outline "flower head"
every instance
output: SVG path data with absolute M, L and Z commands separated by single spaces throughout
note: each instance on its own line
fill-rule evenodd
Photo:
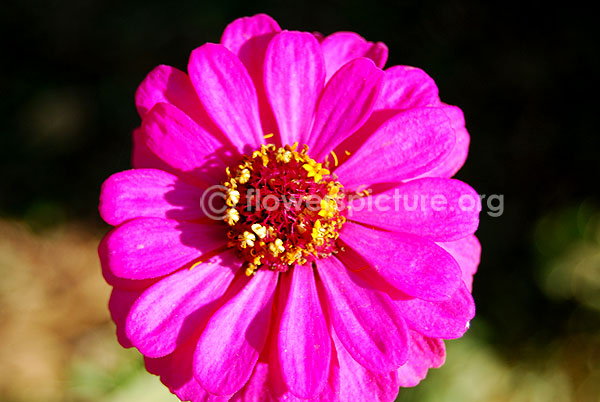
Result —
M 460 109 L 441 103 L 434 81 L 419 69 L 399 65 L 382 70 L 388 54 L 384 44 L 368 42 L 354 33 L 340 32 L 323 38 L 309 33 L 284 31 L 267 15 L 237 19 L 226 28 L 220 44 L 205 44 L 192 52 L 187 73 L 162 65 L 150 72 L 135 94 L 142 125 L 134 133 L 133 169 L 115 174 L 102 185 L 100 215 L 115 228 L 101 241 L 99 252 L 106 280 L 114 287 L 109 305 L 122 346 L 137 348 L 145 357 L 147 370 L 156 374 L 180 399 L 193 401 L 354 400 L 394 401 L 399 387 L 416 385 L 431 367 L 440 367 L 445 357 L 443 340 L 462 336 L 475 312 L 470 286 L 479 261 L 479 244 L 473 234 L 478 226 L 479 196 L 467 185 L 451 178 L 466 160 L 469 138 Z

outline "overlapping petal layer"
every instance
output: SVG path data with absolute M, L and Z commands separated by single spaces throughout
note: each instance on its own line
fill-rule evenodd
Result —
M 287 289 L 280 292 L 285 296 L 285 300 L 279 300 L 284 307 L 280 322 L 278 340 L 279 358 L 281 364 L 282 374 L 292 393 L 301 398 L 311 398 L 319 394 L 323 388 L 328 377 L 331 357 L 331 339 L 318 296 L 314 273 L 311 266 L 302 266 L 292 271 L 291 278 L 282 278 L 282 280 L 290 283 L 284 285 Z
M 373 196 L 365 202 L 353 204 L 357 206 L 350 211 L 349 219 L 388 230 L 413 234 L 426 239 L 445 242 L 461 239 L 474 233 L 478 225 L 478 218 L 481 208 L 478 194 L 468 185 L 458 180 L 434 178 L 425 178 L 411 181 L 399 186 Z
M 112 225 L 118 225 L 126 221 L 140 217 L 150 217 L 190 221 L 196 220 L 205 217 L 202 209 L 198 208 L 202 193 L 201 189 L 183 181 L 176 176 L 159 169 L 137 169 L 122 172 L 115 174 L 105 181 L 101 189 L 99 210 L 102 217 L 106 222 Z

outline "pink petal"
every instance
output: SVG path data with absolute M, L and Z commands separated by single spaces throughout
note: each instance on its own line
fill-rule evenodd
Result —
M 429 368 L 437 368 L 444 364 L 445 358 L 445 347 L 443 341 L 439 339 L 430 338 L 413 331 L 409 331 L 410 335 L 410 349 L 408 362 L 403 366 L 398 369 L 398 373 L 401 387 L 412 387 L 417 385 L 426 375 Z
M 339 368 L 337 364 L 331 364 L 329 372 L 329 378 L 325 385 L 324 389 L 314 400 L 322 402 L 338 402 L 341 392 L 341 388 L 346 384 L 341 384 L 340 377 Z M 304 402 L 305 400 L 300 400 L 297 402 Z
M 233 402 L 258 401 L 271 402 L 280 401 L 296 401 L 296 397 L 290 393 L 282 374 L 279 356 L 279 350 L 278 343 L 279 333 L 278 328 L 285 305 L 288 291 L 282 287 L 285 275 L 280 275 L 272 310 L 270 320 L 272 327 L 268 332 L 266 340 L 257 362 L 248 381 L 239 391 L 235 393 L 231 400 Z
M 258 149 L 264 140 L 259 117 L 258 99 L 255 87 L 246 69 L 239 59 L 222 45 L 208 43 L 194 50 L 191 55 L 188 67 L 191 80 L 201 102 L 214 122 L 241 153 L 248 146 L 253 149 Z
M 318 270 L 326 295 L 332 324 L 341 341 L 353 358 L 363 366 L 368 369 L 380 372 L 392 371 L 406 362 L 407 334 L 406 325 L 401 317 L 395 313 L 386 294 L 370 288 L 363 280 L 351 272 L 336 258 L 332 257 L 317 261 Z
M 171 392 L 179 397 L 182 401 L 205 402 L 227 402 L 230 396 L 220 396 L 212 395 L 202 388 L 198 383 L 193 376 L 193 354 L 196 346 L 197 338 L 194 337 L 184 345 L 180 347 L 173 353 L 164 357 L 158 358 L 145 358 L 146 369 L 151 373 L 160 376 L 162 383 L 169 388 Z
M 213 394 L 224 395 L 235 393 L 244 385 L 249 378 L 265 343 L 269 329 L 272 303 L 279 273 L 267 269 L 257 270 L 257 274 L 249 280 L 240 282 L 242 287 L 238 294 L 217 311 L 210 320 L 200 338 L 194 357 L 194 365 L 195 377 L 204 388 Z
M 231 399 L 232 402 L 259 401 L 269 402 L 282 401 L 301 401 L 292 394 L 291 394 L 283 378 L 281 371 L 278 348 L 278 332 L 276 328 L 269 331 L 266 342 L 252 373 L 248 381 Z M 273 307 L 271 322 L 276 323 L 280 321 L 282 311 L 285 306 L 276 301 Z M 279 300 L 284 292 L 279 291 Z M 283 279 L 283 274 L 279 279 Z
M 105 281 L 116 289 L 127 291 L 136 291 L 140 292 L 146 289 L 157 281 L 157 278 L 153 278 L 138 280 L 127 279 L 118 277 L 111 272 L 108 261 L 110 254 L 108 246 L 108 242 L 114 229 L 107 233 L 101 241 L 98 247 L 98 253 L 101 264 L 102 274 Z
M 298 398 L 290 391 L 282 377 L 276 342 L 271 336 L 263 352 L 266 352 L 268 347 L 271 353 L 269 355 L 270 359 L 264 360 L 268 362 L 268 386 L 270 389 L 270 395 L 274 397 L 279 401 L 294 402 L 304 402 L 308 399 Z M 321 392 L 313 398 L 309 399 L 310 401 L 335 402 L 339 401 L 340 389 L 340 380 L 339 369 L 334 349 L 332 347 L 332 356 L 331 363 L 328 368 L 328 378 Z
M 384 71 L 385 75 L 381 90 L 371 116 L 361 128 L 336 149 L 336 153 L 341 163 L 348 159 L 344 152 L 354 153 L 371 135 L 380 126 L 389 119 L 407 109 L 419 107 L 435 106 L 443 109 L 443 104 L 440 103 L 436 84 L 427 74 L 418 68 L 406 66 L 394 66 Z
M 437 338 L 452 339 L 461 337 L 467 331 L 469 321 L 475 316 L 475 305 L 472 296 L 464 284 L 461 284 L 449 301 L 435 302 L 426 301 L 414 298 L 403 300 L 394 300 L 393 303 L 398 311 L 405 320 L 410 328 L 426 336 Z
M 271 330 L 268 335 L 267 340 L 258 360 L 248 381 L 232 398 L 230 402 L 239 402 L 254 401 L 269 402 L 284 401 L 289 402 L 304 401 L 290 393 L 282 375 L 278 353 L 278 330 Z M 283 306 L 279 306 L 275 303 L 273 310 L 272 322 L 278 322 Z
M 161 103 L 155 106 L 147 115 L 143 122 L 143 129 L 145 136 L 145 143 L 151 151 L 177 171 L 180 175 L 199 185 L 212 185 L 220 182 L 224 175 L 226 165 L 223 159 L 228 160 L 236 153 L 228 146 L 223 144 L 208 133 L 186 115 L 178 109 L 168 104 Z
M 137 89 L 135 98 L 138 112 L 142 119 L 157 103 L 168 103 L 178 108 L 193 119 L 203 127 L 215 135 L 222 136 L 211 121 L 199 101 L 187 74 L 173 67 L 161 65 L 151 71 Z M 136 129 L 133 135 L 133 146 L 132 165 L 137 168 L 155 168 L 175 172 L 170 168 L 147 148 L 143 142 L 141 129 Z
M 430 301 L 443 301 L 449 299 L 461 283 L 461 274 L 457 263 L 448 253 L 431 241 L 409 234 L 385 232 L 368 228 L 350 222 L 346 222 L 340 234 L 341 239 L 364 259 L 367 267 L 371 267 L 391 285 L 397 289 L 411 296 Z
M 270 41 L 276 33 L 281 31 L 279 25 L 270 17 L 264 14 L 259 14 L 254 16 L 241 18 L 231 23 L 226 29 L 220 42 L 237 56 L 246 68 L 256 88 L 258 99 L 259 111 L 262 129 L 265 134 L 273 133 L 276 136 L 268 142 L 277 143 L 278 134 L 276 121 L 266 96 L 263 80 L 263 67 L 265 58 L 265 54 Z
M 439 103 L 438 89 L 433 79 L 420 69 L 414 67 L 404 66 L 394 66 L 384 71 L 385 75 L 380 95 L 375 106 L 375 110 L 384 109 L 406 109 L 436 105 Z
M 168 103 L 178 108 L 192 118 L 200 117 L 203 111 L 202 106 L 199 101 L 189 78 L 186 73 L 173 67 L 163 65 L 159 65 L 151 71 L 137 89 L 135 96 L 137 109 L 139 114 L 142 119 L 157 103 Z
M 341 386 L 341 391 L 339 400 L 346 401 L 358 401 L 389 402 L 395 400 L 398 393 L 399 382 L 397 372 L 393 371 L 386 373 L 381 373 L 370 371 L 355 361 L 348 352 L 335 333 L 331 333 L 336 348 L 338 361 L 340 367 L 339 371 Z
M 276 342 L 272 342 L 271 336 L 257 363 L 249 380 L 230 400 L 230 402 L 245 402 L 249 401 L 264 402 L 274 402 L 278 401 L 295 402 L 315 401 L 326 402 L 335 402 L 339 401 L 340 389 L 339 370 L 336 364 L 331 364 L 329 368 L 329 378 L 324 388 L 320 394 L 308 400 L 296 397 L 288 390 L 279 370 L 279 363 L 276 356 L 277 352 Z M 275 357 L 273 361 L 269 361 L 270 350 Z
M 428 171 L 443 161 L 449 154 L 455 143 L 455 135 L 448 118 L 442 109 L 434 108 L 418 108 L 406 111 L 395 116 L 388 120 L 375 131 L 354 154 L 335 171 L 339 178 L 341 183 L 350 188 L 378 183 L 403 181 Z
M 259 360 L 255 366 L 251 376 L 248 381 L 230 400 L 230 402 L 244 402 L 248 401 L 265 402 L 276 402 L 279 400 L 273 396 L 269 386 L 269 372 L 271 368 L 268 363 Z
M 143 217 L 169 218 L 179 220 L 191 220 L 198 219 L 204 216 L 200 203 L 202 192 L 199 188 L 186 183 L 170 173 L 155 169 L 137 169 L 117 173 L 108 178 L 103 184 L 101 189 L 99 210 L 102 217 L 106 222 L 112 225 L 117 225 L 134 218 Z
M 311 149 L 311 155 L 317 160 L 322 160 L 326 155 L 364 123 L 370 114 L 379 92 L 381 82 L 384 74 L 370 59 L 358 58 L 343 66 L 330 80 L 323 91 L 318 103 L 313 127 L 307 143 Z
M 328 81 L 343 65 L 352 60 L 359 57 L 363 57 L 371 59 L 379 68 L 383 68 L 388 56 L 388 49 L 386 45 L 381 42 L 373 43 L 367 41 L 356 33 L 350 32 L 338 32 L 325 37 L 321 42 L 322 49 L 325 59 Z
M 250 17 L 245 17 L 239 18 L 230 23 L 225 29 L 221 39 L 221 44 L 229 49 L 233 53 L 239 55 L 240 51 L 245 44 L 254 37 L 282 31 L 276 21 L 266 14 L 257 14 Z
M 320 393 L 324 386 L 328 377 L 331 354 L 331 340 L 319 300 L 312 267 L 308 266 L 296 266 L 292 271 L 290 280 L 289 275 L 282 278 L 282 286 L 289 288 L 279 329 L 279 356 L 283 377 L 291 392 L 299 398 L 309 399 Z
M 470 137 L 465 127 L 465 122 L 463 113 L 459 107 L 445 105 L 442 108 L 450 120 L 451 126 L 455 131 L 456 141 L 452 150 L 446 158 L 441 163 L 422 175 L 429 177 L 444 177 L 448 178 L 454 176 L 463 166 L 467 158 L 470 141 Z
M 140 280 L 133 280 L 116 277 L 109 269 L 106 260 L 106 254 L 103 256 L 101 256 L 102 274 L 105 281 L 111 286 L 116 289 L 127 291 L 142 291 L 157 281 L 157 278 Z
M 141 218 L 126 222 L 105 236 L 106 248 L 106 253 L 103 257 L 103 261 L 114 275 L 118 277 L 137 280 L 160 277 L 175 271 L 203 255 L 213 252 L 227 243 L 227 228 L 221 225 L 209 225 L 189 223 L 155 218 Z
M 234 253 L 230 251 L 190 269 L 181 270 L 159 281 L 144 292 L 139 298 L 128 315 L 126 326 L 128 337 L 136 348 L 144 355 L 150 357 L 161 357 L 171 353 L 185 342 L 205 323 L 216 308 L 216 306 L 226 291 L 241 263 Z
M 116 333 L 118 341 L 124 348 L 131 348 L 133 345 L 127 335 L 125 329 L 126 319 L 132 306 L 143 291 L 130 291 L 114 288 L 111 293 L 108 305 L 111 317 L 116 326 Z
M 472 291 L 473 276 L 476 272 L 480 261 L 481 251 L 481 246 L 477 238 L 473 235 L 471 235 L 459 240 L 451 242 L 442 242 L 437 244 L 446 250 L 458 263 L 461 269 L 463 281 L 469 290 Z
M 318 99 L 324 84 L 325 72 L 322 53 L 319 44 L 312 34 L 301 32 L 290 32 L 284 31 L 273 38 L 270 43 L 265 57 L 264 76 L 264 81 L 266 93 L 278 124 L 281 141 L 281 145 L 292 144 L 297 141 L 301 144 L 306 143 Z
M 354 221 L 363 223 L 398 232 L 410 233 L 436 241 L 451 241 L 460 239 L 472 234 L 476 231 L 479 223 L 479 213 L 481 208 L 479 195 L 468 185 L 458 180 L 434 178 L 426 178 L 411 181 L 379 194 L 371 196 L 366 203 L 361 199 L 353 201 L 348 218 Z
M 137 169 L 146 168 L 151 168 L 163 170 L 172 173 L 177 173 L 177 171 L 171 167 L 152 152 L 146 145 L 144 141 L 145 135 L 141 127 L 134 130 L 132 134 L 132 141 L 133 145 L 132 150 L 132 166 Z
M 231 402 L 256 401 L 266 401 L 273 402 L 277 401 L 296 402 L 301 402 L 306 400 L 297 397 L 291 393 L 283 377 L 280 364 L 278 340 L 279 334 L 278 325 L 274 325 L 268 334 L 266 342 L 252 373 L 248 381 L 237 393 L 233 395 Z M 280 322 L 286 304 L 288 289 L 281 289 L 289 285 L 289 280 L 278 287 L 278 300 L 274 302 L 271 322 L 276 323 Z M 320 397 L 326 393 L 326 389 L 317 397 L 311 400 L 327 400 Z M 287 275 L 283 275 L 279 278 L 284 282 Z
M 365 123 L 359 129 L 340 144 L 338 145 L 334 151 L 338 159 L 338 165 L 343 165 L 353 154 L 357 152 L 367 139 L 385 123 L 394 116 L 402 112 L 401 110 L 395 109 L 384 109 L 380 110 L 374 110 Z

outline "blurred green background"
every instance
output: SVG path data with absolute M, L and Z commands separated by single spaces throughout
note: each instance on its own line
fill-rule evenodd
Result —
M 472 139 L 469 160 L 458 176 L 469 183 L 481 194 L 504 194 L 504 213 L 498 218 L 482 213 L 478 234 L 483 247 L 482 261 L 473 287 L 479 313 L 464 339 L 448 342 L 447 364 L 414 389 L 401 390 L 399 401 L 600 401 L 600 236 L 598 94 L 599 48 L 597 15 L 575 4 L 552 9 L 547 2 L 503 2 L 497 5 L 475 1 L 404 2 L 384 1 L 187 1 L 183 2 L 70 0 L 60 1 L 31 1 L 3 3 L 0 18 L 0 89 L 0 322 L 0 401 L 173 401 L 158 379 L 144 372 L 138 353 L 118 347 L 106 306 L 109 290 L 101 278 L 95 247 L 108 227 L 100 221 L 96 209 L 100 184 L 108 175 L 129 167 L 130 131 L 140 123 L 132 100 L 136 87 L 154 66 L 165 63 L 185 70 L 189 51 L 207 41 L 216 42 L 227 23 L 238 17 L 266 11 L 285 28 L 330 33 L 341 30 L 355 31 L 372 41 L 384 41 L 391 49 L 388 65 L 403 64 L 421 67 L 437 81 L 443 101 L 462 107 Z

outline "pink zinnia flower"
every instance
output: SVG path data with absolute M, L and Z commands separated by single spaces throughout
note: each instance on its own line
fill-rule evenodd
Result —
M 146 365 L 179 399 L 194 401 L 264 401 L 309 399 L 323 401 L 393 401 L 400 387 L 415 386 L 431 367 L 439 367 L 445 359 L 444 339 L 461 337 L 475 313 L 470 284 L 479 261 L 480 246 L 473 234 L 478 226 L 479 196 L 467 185 L 451 178 L 465 162 L 469 141 L 461 110 L 441 102 L 434 81 L 417 67 L 395 66 L 382 71 L 388 54 L 385 44 L 368 42 L 356 34 L 342 31 L 323 38 L 310 33 L 282 31 L 276 22 L 265 14 L 236 20 L 226 28 L 220 44 L 206 44 L 192 51 L 187 74 L 169 66 L 158 66 L 144 79 L 135 96 L 142 123 L 134 133 L 133 169 L 115 174 L 102 185 L 100 215 L 115 228 L 103 239 L 99 251 L 105 278 L 114 288 L 109 304 L 121 345 L 136 348 L 145 356 Z M 216 220 L 211 215 L 214 208 L 223 206 Z

